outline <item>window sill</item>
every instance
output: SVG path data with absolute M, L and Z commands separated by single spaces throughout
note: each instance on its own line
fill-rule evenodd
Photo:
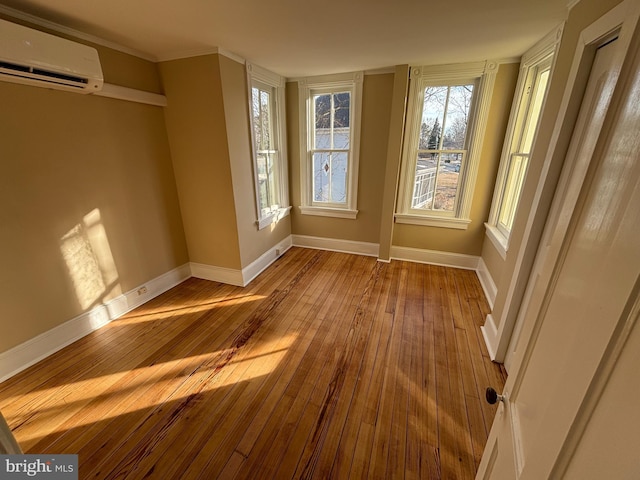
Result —
M 471 220 L 469 219 L 465 219 L 446 217 L 439 217 L 408 214 L 395 214 L 395 219 L 396 223 L 419 225 L 463 230 L 467 230 Z
M 507 259 L 506 258 L 506 254 L 508 249 L 508 238 L 494 226 L 487 223 L 485 223 L 486 231 L 486 235 L 489 239 L 503 260 Z
M 357 213 L 358 215 L 358 210 L 325 207 L 307 206 L 299 206 L 300 210 L 302 214 L 307 215 L 311 215 L 320 216 L 341 218 L 352 219 L 356 219 Z
M 288 215 L 292 207 L 290 206 L 288 207 L 280 208 L 272 212 L 267 216 L 261 219 L 256 222 L 259 231 L 279 221 Z

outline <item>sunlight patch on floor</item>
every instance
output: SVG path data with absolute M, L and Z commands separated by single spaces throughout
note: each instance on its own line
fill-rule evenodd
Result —
M 246 354 L 225 350 L 159 363 L 154 365 L 106 375 L 33 392 L 13 399 L 17 405 L 12 405 L 3 412 L 11 426 L 25 423 L 14 432 L 21 446 L 26 450 L 48 434 L 66 430 L 65 421 L 72 419 L 74 428 L 86 426 L 142 410 L 151 409 L 159 405 L 179 401 L 196 392 L 202 394 L 268 375 L 276 369 L 286 355 L 297 336 L 288 335 L 264 342 L 260 340 Z M 54 405 L 39 411 L 36 404 L 43 401 L 50 402 L 49 396 L 61 399 Z M 29 412 L 38 411 L 23 418 L 21 413 L 26 407 Z M 85 408 L 90 401 L 92 408 Z
M 235 306 L 264 299 L 265 295 L 243 295 L 212 301 L 206 301 L 184 305 L 158 308 L 141 308 L 136 311 L 129 314 L 111 325 L 116 326 L 124 324 L 133 324 L 164 319 L 169 317 L 183 315 L 189 313 L 196 313 L 221 308 Z

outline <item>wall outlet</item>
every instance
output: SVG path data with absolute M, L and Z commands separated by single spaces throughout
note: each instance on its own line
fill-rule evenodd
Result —
M 139 296 L 147 293 L 147 287 L 145 286 L 141 287 L 137 290 L 138 297 Z

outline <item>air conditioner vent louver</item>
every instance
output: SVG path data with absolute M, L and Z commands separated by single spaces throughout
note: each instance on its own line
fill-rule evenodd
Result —
M 98 92 L 102 87 L 103 79 L 98 53 L 94 48 L 8 22 L 0 20 L 0 81 L 5 81 L 86 93 Z
M 31 79 L 35 79 L 46 82 L 79 88 L 86 88 L 88 80 L 85 78 L 63 74 L 21 65 L 5 62 L 0 62 L 0 72 L 7 75 L 13 76 L 17 78 Z

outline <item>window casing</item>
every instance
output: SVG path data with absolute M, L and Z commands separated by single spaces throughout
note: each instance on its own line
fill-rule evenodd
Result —
M 503 149 L 489 219 L 486 225 L 487 235 L 502 256 L 506 255 L 510 236 L 535 139 L 539 122 L 552 72 L 553 61 L 559 36 L 555 34 L 546 38 L 523 56 L 513 105 Z
M 252 64 L 247 64 L 247 74 L 249 90 L 249 108 L 251 127 L 252 149 L 256 196 L 257 226 L 261 229 L 277 221 L 288 214 L 289 209 L 286 148 L 283 120 L 285 116 L 284 107 L 284 79 L 279 76 Z
M 398 206 L 395 217 L 396 222 L 461 229 L 466 229 L 470 221 L 471 201 L 477 173 L 479 159 L 497 67 L 497 63 L 480 62 L 469 64 L 412 68 L 403 154 Z
M 361 98 L 363 76 L 361 72 L 354 73 L 299 79 L 300 114 L 300 131 L 301 213 L 305 214 L 355 219 L 357 214 L 357 184 L 359 157 Z

